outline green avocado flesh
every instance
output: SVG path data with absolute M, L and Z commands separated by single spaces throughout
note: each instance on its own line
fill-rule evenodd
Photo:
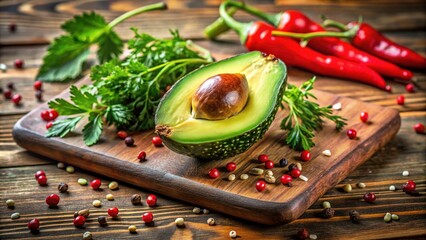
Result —
M 235 56 L 209 65 L 194 71 L 175 83 L 170 90 L 166 93 L 158 107 L 155 118 L 156 130 L 166 146 L 175 152 L 201 159 L 221 159 L 231 157 L 245 151 L 263 136 L 269 127 L 273 120 L 282 100 L 282 96 L 286 85 L 287 73 L 285 63 L 271 55 L 266 55 L 256 51 Z M 239 113 L 226 119 L 218 120 L 197 119 L 192 117 L 191 100 L 193 95 L 204 81 L 215 75 L 225 73 L 240 73 L 245 75 L 248 83 L 249 90 L 247 103 Z

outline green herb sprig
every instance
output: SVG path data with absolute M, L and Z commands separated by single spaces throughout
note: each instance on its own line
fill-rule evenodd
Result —
M 333 115 L 331 106 L 321 107 L 316 103 L 307 99 L 311 98 L 316 99 L 316 97 L 309 91 L 313 89 L 313 87 L 316 78 L 314 77 L 298 87 L 294 85 L 288 84 L 283 97 L 283 101 L 287 106 L 289 114 L 281 121 L 281 129 L 288 131 L 285 141 L 292 148 L 298 150 L 308 150 L 316 144 L 313 141 L 314 131 L 321 129 L 324 122 L 324 118 L 333 121 L 336 125 L 336 130 L 341 130 L 346 124 L 346 119 L 340 116 Z
M 79 15 L 61 25 L 61 28 L 67 33 L 53 40 L 49 47 L 46 55 L 44 56 L 43 61 L 36 78 L 43 81 L 58 82 L 76 78 L 82 73 L 83 66 L 90 52 L 89 47 L 95 44 L 98 46 L 97 55 L 99 63 L 103 63 L 111 59 L 119 56 L 122 52 L 124 44 L 122 40 L 113 29 L 116 25 L 129 18 L 144 12 L 156 10 L 167 9 L 166 3 L 156 3 L 132 10 L 118 17 L 109 23 L 107 23 L 103 16 L 93 12 Z
M 83 129 L 83 137 L 86 145 L 92 145 L 99 141 L 104 124 L 113 125 L 119 129 L 125 129 L 131 131 L 147 130 L 154 128 L 154 113 L 166 88 L 191 71 L 213 61 L 208 51 L 180 37 L 178 31 L 171 31 L 172 39 L 158 39 L 144 33 L 140 34 L 134 29 L 135 37 L 129 41 L 130 55 L 123 60 L 113 59 L 103 64 L 93 67 L 91 73 L 92 84 L 80 87 L 70 86 L 70 101 L 59 98 L 53 100 L 48 103 L 50 108 L 56 109 L 61 116 L 69 116 L 69 118 L 57 120 L 47 132 L 46 137 L 63 137 L 73 130 L 84 117 L 88 117 L 88 122 Z

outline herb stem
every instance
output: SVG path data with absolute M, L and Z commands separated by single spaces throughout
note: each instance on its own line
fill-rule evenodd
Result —
M 108 24 L 108 26 L 110 29 L 114 27 L 118 24 L 129 18 L 142 13 L 145 12 L 147 12 L 155 10 L 163 10 L 167 9 L 167 4 L 163 2 L 159 2 L 161 3 L 157 3 L 141 7 L 125 13 L 116 18 Z

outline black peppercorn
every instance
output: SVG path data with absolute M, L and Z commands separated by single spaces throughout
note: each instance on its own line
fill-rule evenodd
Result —
M 106 226 L 107 224 L 107 218 L 104 216 L 100 216 L 98 217 L 98 221 L 100 225 L 101 226 Z
M 141 196 L 138 194 L 134 194 L 131 196 L 131 200 L 132 204 L 136 205 L 141 204 Z
M 11 81 L 10 83 L 7 83 L 7 88 L 11 90 L 14 90 L 14 85 Z
M 67 192 L 68 188 L 68 185 L 65 183 L 60 183 L 58 186 L 58 191 L 62 193 L 63 193 Z
M 8 29 L 9 27 L 9 32 L 16 32 L 17 25 L 16 24 L 12 22 L 13 23 L 9 23 Z
M 129 136 L 125 138 L 124 141 L 126 145 L 126 146 L 130 147 L 134 145 L 134 139 L 131 137 Z
M 359 223 L 360 216 L 359 212 L 355 210 L 351 210 L 349 213 L 350 219 L 353 223 Z
M 301 240 L 304 240 L 309 238 L 309 233 L 307 229 L 305 228 L 301 229 L 297 232 L 297 238 Z
M 279 165 L 282 167 L 286 167 L 288 164 L 288 160 L 284 158 L 279 161 Z
M 37 99 L 40 103 L 42 100 L 42 95 L 43 97 L 42 92 L 41 90 L 37 90 L 35 93 L 36 100 Z
M 290 171 L 297 166 L 293 163 L 288 166 L 288 170 Z
M 329 218 L 333 217 L 335 212 L 334 209 L 330 208 L 325 208 L 324 210 L 323 208 L 322 215 L 324 218 Z
M 3 93 L 3 87 L 0 87 L 0 94 Z

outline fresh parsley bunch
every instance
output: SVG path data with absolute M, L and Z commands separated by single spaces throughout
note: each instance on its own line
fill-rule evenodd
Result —
M 49 47 L 47 53 L 44 57 L 42 66 L 40 68 L 36 78 L 43 81 L 64 81 L 69 79 L 73 79 L 80 75 L 82 71 L 83 64 L 87 59 L 90 52 L 89 48 L 96 43 L 98 46 L 97 55 L 99 63 L 103 63 L 111 59 L 119 56 L 122 52 L 124 44 L 121 39 L 113 29 L 118 24 L 128 18 L 141 13 L 154 10 L 167 9 L 166 3 L 156 3 L 132 10 L 120 16 L 109 23 L 107 23 L 103 16 L 93 12 L 75 16 L 74 18 L 64 23 L 61 28 L 67 33 L 53 40 Z
M 70 117 L 56 121 L 46 134 L 47 137 L 64 137 L 77 126 L 80 120 L 87 116 L 88 122 L 83 129 L 83 137 L 86 145 L 94 145 L 100 138 L 104 124 L 113 125 L 119 129 L 125 129 L 131 131 L 136 131 L 154 128 L 154 113 L 163 94 L 170 85 L 191 71 L 213 61 L 208 51 L 180 37 L 177 31 L 171 31 L 172 39 L 158 39 L 144 33 L 140 34 L 134 29 L 135 37 L 129 41 L 130 55 L 123 60 L 113 59 L 101 65 L 93 67 L 91 73 L 92 84 L 80 87 L 70 86 L 70 102 L 64 99 L 58 98 L 49 102 L 49 107 L 57 110 L 60 115 Z
M 346 125 L 346 121 L 343 117 L 332 114 L 331 106 L 321 107 L 316 103 L 308 100 L 310 98 L 316 99 L 316 97 L 309 91 L 313 89 L 315 78 L 315 77 L 305 82 L 299 87 L 294 85 L 288 84 L 283 97 L 283 102 L 287 104 L 289 114 L 281 121 L 281 129 L 288 131 L 285 142 L 292 148 L 298 150 L 307 150 L 315 145 L 313 141 L 314 131 L 321 129 L 324 122 L 324 118 L 333 121 L 336 125 L 336 130 L 341 130 Z

